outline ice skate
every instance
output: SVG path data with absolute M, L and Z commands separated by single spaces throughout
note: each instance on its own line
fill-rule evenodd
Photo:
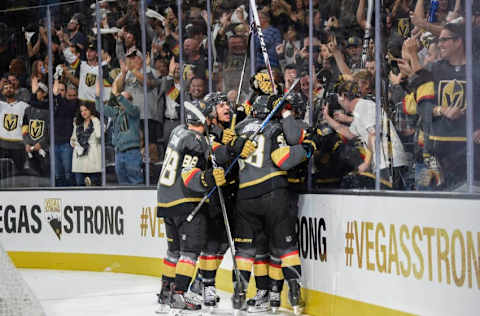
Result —
M 259 289 L 256 294 L 253 298 L 248 300 L 247 303 L 247 312 L 252 313 L 265 312 L 270 311 L 269 292 L 268 290 L 263 290 Z
M 292 280 L 288 280 L 289 290 L 288 296 L 290 304 L 292 307 L 295 315 L 301 315 L 303 311 L 304 305 L 304 303 L 301 297 L 301 287 L 299 281 L 296 279 L 290 279 Z
M 188 292 L 189 294 L 195 301 L 196 302 L 201 305 L 203 302 L 203 293 L 202 295 L 203 289 L 203 283 L 201 279 L 202 278 L 197 277 L 191 284 Z
M 269 301 L 272 313 L 278 313 L 281 303 L 280 299 L 281 295 L 281 293 L 276 291 L 270 291 L 269 294 Z
M 203 303 L 206 308 L 211 312 L 213 312 L 213 308 L 217 307 L 217 297 L 216 290 L 215 286 L 211 285 L 207 285 L 209 286 L 204 286 L 203 295 Z
M 176 291 L 172 294 L 170 306 L 173 311 L 173 312 L 186 311 L 197 311 L 201 309 L 201 304 L 199 304 L 193 299 L 191 294 L 182 292 L 183 291 Z
M 169 312 L 170 308 L 171 288 L 171 283 L 169 282 L 162 282 L 162 287 L 160 291 L 161 292 L 157 294 L 157 298 L 158 302 L 160 305 L 158 309 L 156 311 L 157 314 L 166 314 Z

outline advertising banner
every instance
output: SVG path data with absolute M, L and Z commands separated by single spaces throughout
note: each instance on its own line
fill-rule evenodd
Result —
M 370 309 L 362 314 L 359 310 L 356 315 L 382 314 L 397 315 L 404 313 L 423 315 L 476 315 L 480 306 L 480 200 L 445 198 L 395 197 L 356 195 L 302 195 L 299 201 L 299 214 L 296 226 L 303 272 L 303 285 L 306 290 L 307 312 L 317 315 L 346 315 L 352 313 L 341 307 L 343 301 L 352 308 L 375 306 L 383 308 L 378 311 Z M 161 259 L 166 252 L 165 224 L 155 215 L 156 195 L 155 190 L 92 190 L 73 191 L 25 191 L 2 193 L 0 203 L 0 238 L 3 245 L 21 265 L 32 267 L 28 260 L 41 258 L 37 254 L 58 256 L 39 266 L 46 268 L 58 268 L 58 264 L 68 262 L 61 267 L 95 269 L 91 262 L 98 260 L 112 271 L 157 275 L 161 274 Z M 218 283 L 231 284 L 230 273 L 221 273 Z M 233 266 L 228 253 L 221 267 L 228 270 Z M 80 264 L 71 260 L 83 260 Z M 25 252 L 26 257 L 18 257 Z M 390 309 L 394 313 L 384 313 Z

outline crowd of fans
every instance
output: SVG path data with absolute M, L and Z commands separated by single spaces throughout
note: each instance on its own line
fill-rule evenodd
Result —
M 48 45 L 48 27 L 44 9 L 35 11 L 37 22 L 15 21 L 15 12 L 1 13 L 7 23 L 0 23 L 0 112 L 2 119 L 0 142 L 1 178 L 28 176 L 49 176 L 49 145 L 55 146 L 55 186 L 101 185 L 101 124 L 105 122 L 106 160 L 115 165 L 116 175 L 112 181 L 123 185 L 145 183 L 144 166 L 149 162 L 154 182 L 171 130 L 181 122 L 181 92 L 186 101 L 201 99 L 211 90 L 226 92 L 233 110 L 242 109 L 250 94 L 250 79 L 258 70 L 266 67 L 258 35 L 249 36 L 250 25 L 249 4 L 246 0 L 212 1 L 210 24 L 205 0 L 184 0 L 182 12 L 178 13 L 176 1 L 145 1 L 147 55 L 142 54 L 140 0 L 104 0 L 99 1 L 101 20 L 103 90 L 105 117 L 102 123 L 100 116 L 96 18 L 94 1 L 52 5 L 51 32 L 52 37 L 54 144 L 50 144 L 49 128 Z M 382 93 L 380 166 L 382 179 L 389 188 L 412 190 L 465 190 L 466 174 L 466 110 L 468 106 L 479 108 L 466 102 L 465 2 L 461 0 L 440 0 L 435 4 L 422 0 L 383 0 L 381 26 L 383 49 L 381 53 Z M 366 162 L 354 170 L 347 170 L 371 179 L 375 174 L 375 72 L 374 15 L 370 31 L 371 37 L 364 49 L 364 34 L 368 27 L 367 0 L 311 0 L 313 9 L 313 38 L 309 37 L 309 0 L 256 0 L 260 22 L 275 81 L 285 91 L 300 77 L 295 105 L 297 118 L 338 133 L 343 143 L 353 142 Z M 347 174 L 321 174 L 336 156 L 334 145 L 330 151 L 315 158 L 314 172 L 318 179 L 313 187 L 341 187 L 341 181 L 327 180 L 338 176 L 348 178 Z M 474 148 L 476 154 L 480 141 L 480 120 L 477 113 L 474 117 Z M 480 7 L 475 1 L 473 11 L 474 37 L 480 25 Z M 212 40 L 211 74 L 209 68 L 207 31 L 210 25 Z M 242 87 L 238 91 L 245 56 L 247 64 Z M 475 174 L 480 176 L 479 155 L 475 155 Z M 474 61 L 478 59 L 478 41 L 473 40 Z M 353 181 L 349 187 L 368 187 L 364 182 Z M 182 41 L 183 73 L 180 68 L 180 40 Z M 148 123 L 147 136 L 142 132 L 146 119 Z M 474 78 L 479 67 L 474 63 Z

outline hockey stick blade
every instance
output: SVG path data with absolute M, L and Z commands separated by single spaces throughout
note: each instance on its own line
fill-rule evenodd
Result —
M 205 124 L 206 122 L 206 118 L 204 114 L 194 105 L 191 103 L 187 101 L 184 101 L 184 108 L 191 112 L 200 120 L 202 124 Z

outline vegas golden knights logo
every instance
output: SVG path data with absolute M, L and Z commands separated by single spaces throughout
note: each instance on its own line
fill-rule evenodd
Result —
M 96 81 L 97 75 L 92 73 L 88 73 L 85 78 L 85 82 L 86 86 L 91 87 L 95 85 Z
M 57 198 L 46 198 L 45 201 L 45 216 L 48 222 L 52 228 L 55 234 L 59 240 L 61 239 L 62 229 L 62 200 Z
M 18 120 L 19 118 L 17 114 L 5 114 L 4 117 L 4 126 L 5 130 L 10 131 L 12 131 L 16 129 L 18 125 Z
M 458 80 L 443 80 L 439 82 L 439 87 L 440 105 L 446 107 L 444 106 L 453 107 L 457 107 L 464 111 L 466 110 L 466 101 L 465 94 L 466 82 Z
M 410 32 L 410 22 L 409 18 L 399 18 L 398 21 L 397 31 L 403 38 L 407 38 Z
M 44 134 L 45 126 L 45 122 L 42 120 L 30 120 L 29 125 L 29 133 L 30 137 L 34 140 L 37 140 L 41 138 Z

